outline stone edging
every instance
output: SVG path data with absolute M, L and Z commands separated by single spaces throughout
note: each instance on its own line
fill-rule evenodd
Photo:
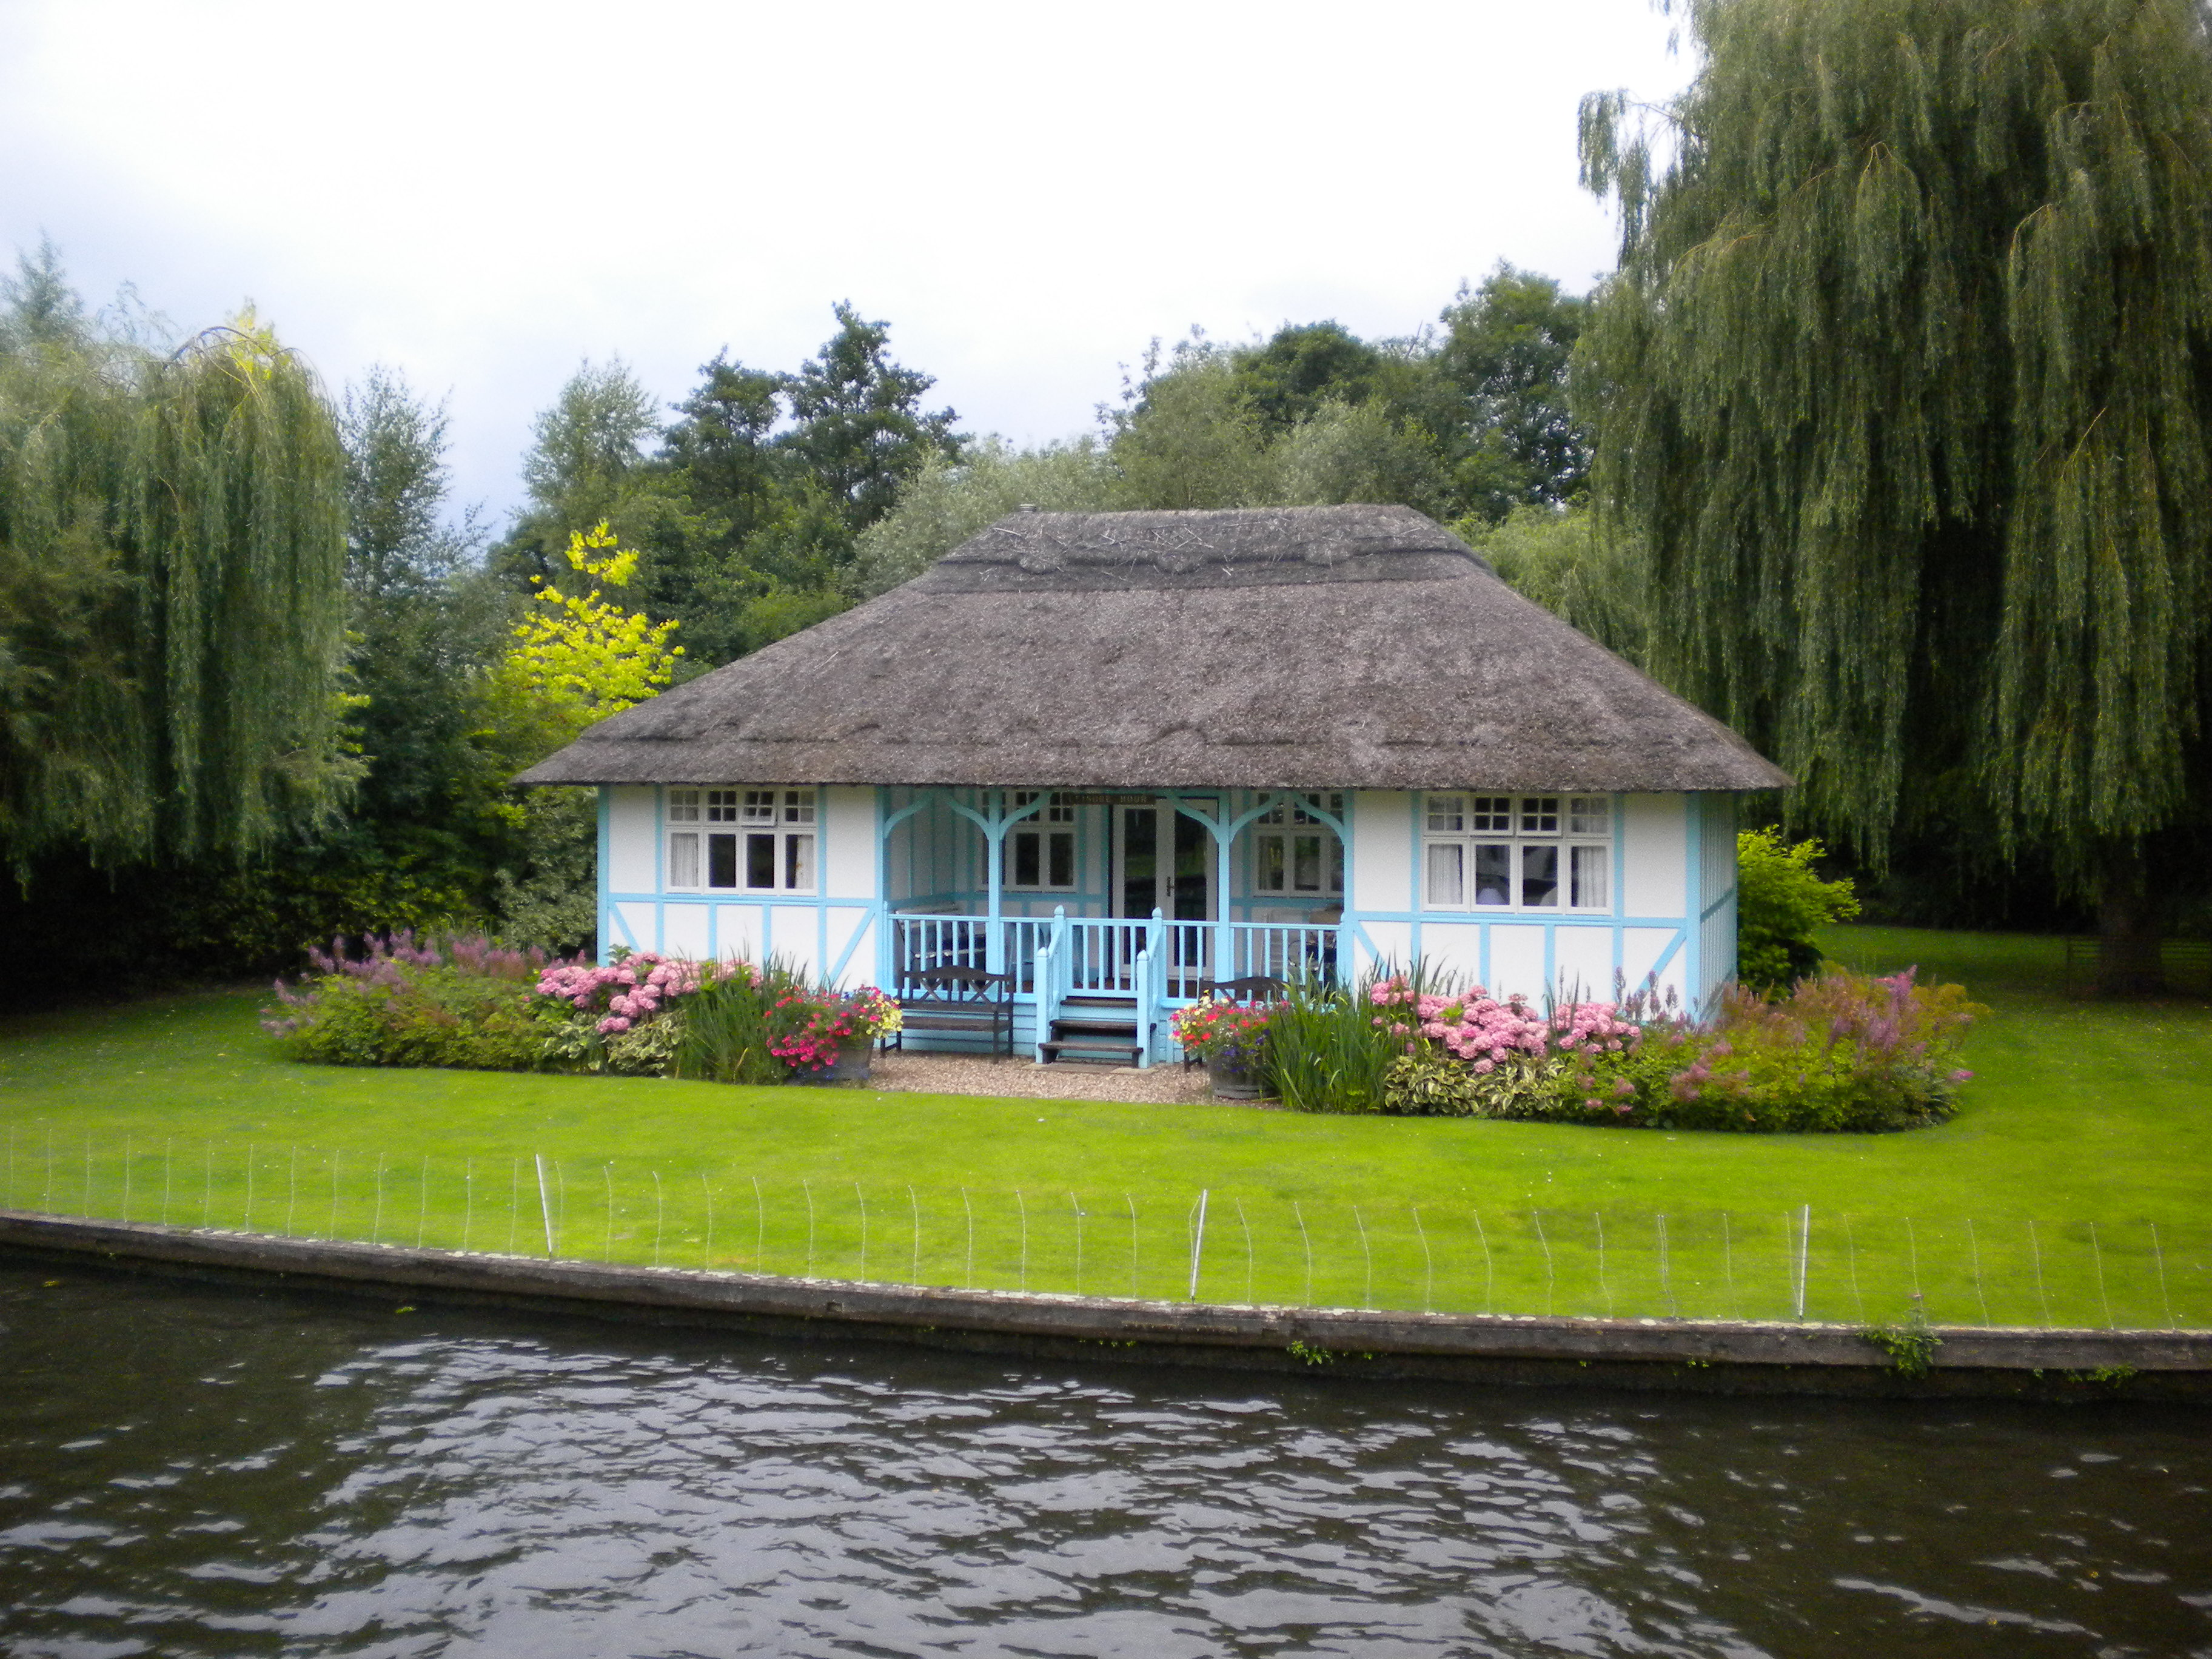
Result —
M 382 1297 L 398 1289 L 423 1300 L 524 1308 L 633 1322 L 734 1327 L 768 1334 L 886 1340 L 975 1352 L 1328 1374 L 1712 1392 L 2212 1400 L 2212 1332 L 1937 1327 L 1925 1375 L 1909 1375 L 1856 1328 L 1832 1324 L 1516 1317 L 1166 1303 L 932 1288 L 557 1261 L 72 1218 L 0 1209 L 0 1249 L 194 1277 L 276 1279 L 289 1287 Z

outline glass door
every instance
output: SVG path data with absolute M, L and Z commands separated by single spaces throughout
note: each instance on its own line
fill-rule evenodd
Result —
M 1213 840 L 1202 824 L 1167 802 L 1116 807 L 1116 846 L 1115 915 L 1148 920 L 1155 908 L 1172 921 L 1200 922 L 1214 919 Z
M 1115 915 L 1133 920 L 1148 920 L 1156 908 L 1172 926 L 1169 929 L 1169 993 L 1176 996 L 1196 995 L 1197 981 L 1208 976 L 1212 931 L 1201 925 L 1215 918 L 1213 839 L 1201 823 L 1165 802 L 1115 807 Z

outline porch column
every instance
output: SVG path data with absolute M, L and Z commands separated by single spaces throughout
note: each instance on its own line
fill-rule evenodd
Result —
M 1007 826 L 1002 811 L 993 811 L 990 822 L 986 827 L 988 871 L 988 928 L 986 939 L 986 969 L 994 974 L 1006 972 L 1002 923 L 1003 846 Z
M 963 805 L 948 792 L 944 798 L 953 811 L 974 823 L 985 836 L 988 860 L 986 969 L 995 973 L 1006 971 L 1006 953 L 1002 924 L 1002 872 L 1004 837 L 1015 823 L 1039 815 L 1050 796 L 1044 790 L 1037 791 L 1036 799 L 1018 811 L 1008 812 L 1005 806 L 1005 791 L 978 790 L 981 811 Z
M 1231 851 L 1235 837 L 1279 801 L 1294 798 L 1274 792 L 1259 792 L 1258 804 L 1242 814 L 1234 814 L 1231 792 L 1225 788 L 1219 793 L 1218 817 L 1207 815 L 1178 797 L 1176 809 L 1203 824 L 1216 843 L 1216 868 L 1215 979 L 1234 978 L 1234 927 L 1230 918 Z
M 925 809 L 933 792 L 915 791 L 908 805 L 894 811 L 890 806 L 891 790 L 886 786 L 877 789 L 877 897 L 879 922 L 878 984 L 899 994 L 898 983 L 906 965 L 899 933 L 899 925 L 890 894 L 889 850 L 890 837 L 895 829 Z

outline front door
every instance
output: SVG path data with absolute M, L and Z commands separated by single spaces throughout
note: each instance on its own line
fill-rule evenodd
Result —
M 1200 823 L 1164 801 L 1145 805 L 1124 805 L 1115 808 L 1115 915 L 1136 920 L 1149 919 L 1156 908 L 1170 921 L 1202 924 L 1215 918 L 1213 838 Z M 1182 982 L 1206 976 L 1211 932 L 1198 926 L 1170 928 L 1170 994 L 1194 994 L 1194 988 Z

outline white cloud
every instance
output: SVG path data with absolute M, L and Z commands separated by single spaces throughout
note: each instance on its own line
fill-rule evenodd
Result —
M 179 323 L 216 321 L 249 295 L 336 384 L 382 358 L 434 393 L 452 388 L 463 490 L 507 506 L 530 417 L 582 357 L 622 353 L 664 398 L 679 397 L 719 346 L 757 366 L 789 368 L 828 336 L 836 299 L 892 321 L 896 355 L 933 374 L 969 428 L 1042 439 L 1082 428 L 1148 337 L 1201 324 L 1219 337 L 1332 315 L 1364 334 L 1406 332 L 1502 257 L 1582 286 L 1612 261 L 1611 222 L 1576 185 L 1575 106 L 1583 92 L 1620 85 L 1663 96 L 1687 76 L 1647 0 L 1303 6 L 951 4 L 322 5 L 20 0 L 0 15 L 0 142 L 15 159 L 0 193 L 0 239 L 20 247 L 51 233 L 89 295 L 128 279 Z

